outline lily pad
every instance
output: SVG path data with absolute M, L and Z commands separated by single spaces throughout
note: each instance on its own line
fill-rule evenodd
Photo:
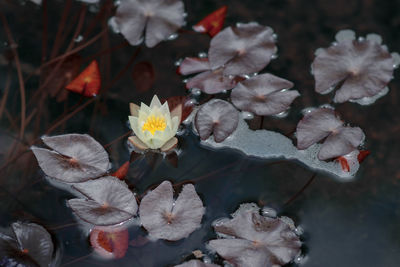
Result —
M 110 164 L 108 155 L 104 148 L 98 142 L 88 135 L 74 134 L 68 134 L 50 137 L 43 137 L 42 139 L 45 144 L 53 150 L 36 147 L 31 148 L 36 157 L 41 168 L 47 176 L 54 178 L 67 183 L 77 183 L 86 181 L 92 178 L 96 178 L 105 174 L 109 168 Z
M 196 129 L 199 134 L 201 139 L 205 140 L 209 138 L 212 133 L 216 142 L 221 142 L 231 135 L 237 127 L 239 118 L 239 113 L 229 102 L 222 100 L 218 99 L 214 99 L 202 105 L 198 111 L 195 118 L 195 125 Z
M 351 100 L 358 100 L 367 97 L 372 97 L 380 93 L 387 85 L 393 77 L 394 61 L 386 46 L 381 45 L 380 39 L 376 38 L 356 39 L 354 32 L 346 30 L 338 33 L 336 38 L 338 42 L 325 49 L 319 49 L 312 65 L 312 70 L 316 82 L 315 87 L 315 91 L 322 94 L 326 94 L 337 88 L 334 98 L 334 102 L 341 103 Z
M 287 110 L 296 97 L 300 95 L 298 91 L 294 90 L 285 90 L 293 87 L 293 83 L 289 81 L 267 73 L 259 75 L 241 82 L 232 90 L 231 97 L 232 103 L 238 108 L 243 111 L 248 111 L 260 116 L 273 115 L 278 114 Z
M 149 47 L 154 47 L 160 42 L 167 39 L 179 29 L 180 27 L 184 25 L 184 14 L 185 14 L 183 1 L 178 0 L 123 0 L 117 8 L 115 19 L 120 31 L 131 45 L 139 45 L 143 40 L 143 36 L 145 31 L 145 44 Z
M 326 160 L 345 155 L 355 150 L 363 143 L 365 136 L 362 130 L 358 127 L 353 127 L 343 126 L 344 122 L 340 120 L 333 109 L 327 108 L 318 108 L 306 114 L 300 122 L 298 123 L 296 132 L 297 140 L 297 147 L 302 150 L 307 148 L 316 143 L 326 138 L 321 147 L 318 153 L 318 160 Z
M 264 68 L 270 62 L 272 55 L 276 53 L 277 49 L 275 44 L 275 40 L 272 28 L 253 23 L 242 24 L 238 23 L 236 27 L 228 27 L 216 35 L 211 41 L 209 51 L 209 59 L 212 69 L 217 69 L 224 66 L 224 75 L 235 75 L 248 74 L 258 72 Z
M 12 235 L 8 236 L 0 234 L 0 262 L 1 266 L 36 266 L 34 267 L 43 266 L 50 266 L 53 260 L 54 246 L 50 235 L 42 226 L 32 223 L 27 223 L 17 222 L 12 224 Z
M 172 185 L 169 181 L 164 181 L 155 189 L 145 195 L 140 204 L 139 212 L 142 225 L 149 233 L 152 238 L 159 239 L 163 239 L 173 241 L 188 237 L 193 232 L 201 226 L 201 222 L 205 209 L 201 200 L 197 194 L 193 185 L 191 184 L 184 185 L 177 199 L 174 201 L 174 193 Z
M 260 215 L 260 209 L 256 204 L 242 204 L 238 210 L 232 215 L 232 219 L 220 219 L 214 224 L 214 228 L 217 233 L 224 236 L 224 238 L 209 241 L 209 246 L 217 252 L 223 258 L 234 266 L 242 267 L 247 266 L 257 267 L 274 266 L 280 266 L 291 262 L 300 253 L 301 243 L 299 237 L 295 234 L 293 225 L 289 224 L 287 219 L 282 218 L 272 218 Z
M 132 192 L 128 188 L 126 184 L 117 178 L 109 176 L 77 184 L 72 187 L 88 198 L 83 200 L 79 198 L 68 200 L 69 205 L 78 217 L 87 222 L 97 226 L 108 226 L 122 223 L 132 218 L 137 212 L 137 202 Z

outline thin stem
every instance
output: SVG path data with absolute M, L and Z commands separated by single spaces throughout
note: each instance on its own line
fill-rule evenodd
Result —
M 284 203 L 284 206 L 286 206 L 290 204 L 291 203 L 304 192 L 307 187 L 311 185 L 317 175 L 317 173 L 315 172 L 301 189 L 294 195 L 288 200 Z
M 19 138 L 22 139 L 24 135 L 25 127 L 26 105 L 26 101 L 25 90 L 24 81 L 22 73 L 20 61 L 18 53 L 16 49 L 17 45 L 14 40 L 12 34 L 5 16 L 1 13 L 0 12 L 0 16 L 2 20 L 7 37 L 14 57 L 17 69 L 18 78 L 20 87 L 21 107 L 21 125 L 20 129 Z
M 63 9 L 63 11 L 58 28 L 56 35 L 55 40 L 52 51 L 50 57 L 50 58 L 54 58 L 57 54 L 60 46 L 62 42 L 62 34 L 71 8 L 72 0 L 67 0 Z
M 4 111 L 8 96 L 11 83 L 11 68 L 10 68 L 7 74 L 7 77 L 4 88 L 4 92 L 0 103 L 0 118 L 1 120 Z

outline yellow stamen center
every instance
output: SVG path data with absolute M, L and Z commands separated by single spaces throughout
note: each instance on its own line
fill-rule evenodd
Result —
M 166 127 L 166 122 L 165 118 L 152 115 L 148 117 L 142 128 L 142 131 L 148 130 L 152 135 L 154 135 L 155 131 L 164 131 Z

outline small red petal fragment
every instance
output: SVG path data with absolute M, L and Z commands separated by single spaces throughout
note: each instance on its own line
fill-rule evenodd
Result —
M 96 96 L 99 92 L 101 85 L 101 78 L 98 64 L 96 60 L 95 60 L 90 63 L 88 67 L 87 67 L 70 83 L 66 87 L 66 89 L 71 91 L 82 95 L 86 97 L 92 97 Z
M 348 162 L 346 158 L 342 156 L 341 156 L 337 158 L 338 161 L 341 165 L 343 171 L 348 172 L 350 171 L 350 168 Z
M 193 28 L 196 32 L 207 33 L 209 34 L 209 36 L 213 37 L 220 32 L 223 26 L 225 19 L 227 11 L 227 6 L 224 6 L 219 9 L 215 11 L 207 16 L 194 26 L 193 27 Z
M 360 150 L 358 155 L 357 158 L 359 163 L 362 163 L 369 154 L 370 156 L 370 151 L 368 150 Z
M 104 231 L 94 227 L 90 234 L 90 242 L 92 246 L 98 254 L 105 258 L 111 258 L 118 259 L 124 257 L 126 253 L 128 247 L 129 239 L 129 233 L 127 229 L 117 229 L 119 230 L 113 229 L 108 231 Z
M 190 98 L 189 98 L 186 96 L 174 96 L 166 99 L 162 99 L 162 103 L 163 103 L 167 100 L 168 104 L 170 111 L 171 111 L 176 107 L 181 104 L 182 106 L 182 111 L 181 122 L 185 120 L 191 113 L 193 110 L 193 104 L 190 103 Z
M 121 180 L 124 180 L 128 172 L 130 166 L 130 162 L 129 161 L 125 162 L 114 174 L 111 175 L 118 178 Z

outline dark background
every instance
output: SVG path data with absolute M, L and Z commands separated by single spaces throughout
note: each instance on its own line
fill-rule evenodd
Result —
M 341 182 L 323 173 L 318 173 L 315 179 L 294 201 L 284 205 L 313 175 L 312 171 L 295 162 L 263 161 L 244 157 L 235 151 L 212 151 L 201 147 L 196 136 L 189 133 L 180 140 L 182 152 L 179 158 L 179 168 L 174 168 L 165 161 L 159 161 L 152 165 L 142 160 L 131 165 L 129 179 L 140 195 L 149 186 L 168 178 L 174 182 L 201 179 L 195 186 L 207 209 L 202 228 L 184 240 L 172 243 L 163 241 L 130 246 L 124 259 L 106 262 L 92 257 L 86 233 L 77 226 L 70 210 L 64 204 L 72 195 L 47 183 L 28 148 L 40 136 L 72 106 L 81 101 L 79 96 L 70 94 L 67 101 L 58 102 L 45 91 L 40 99 L 27 107 L 27 115 L 37 112 L 27 127 L 22 140 L 18 138 L 20 103 L 19 86 L 15 68 L 0 60 L 0 88 L 3 98 L 8 76 L 11 82 L 5 110 L 0 119 L 0 227 L 6 227 L 15 220 L 35 221 L 47 227 L 62 250 L 62 264 L 72 266 L 167 266 L 179 263 L 195 249 L 204 249 L 204 243 L 215 236 L 210 225 L 212 221 L 236 210 L 240 203 L 251 201 L 277 209 L 279 214 L 289 216 L 305 230 L 302 267 L 399 266 L 400 256 L 400 178 L 399 159 L 400 155 L 399 78 L 396 70 L 394 80 L 389 84 L 390 92 L 370 107 L 351 103 L 336 105 L 337 110 L 345 121 L 361 127 L 366 135 L 366 148 L 372 152 L 362 165 L 356 178 L 349 182 Z M 265 118 L 263 127 L 287 134 L 292 133 L 301 116 L 300 109 L 331 102 L 332 95 L 322 96 L 314 92 L 314 80 L 309 70 L 316 48 L 329 46 L 338 30 L 354 29 L 359 37 L 371 33 L 380 34 L 391 52 L 400 51 L 400 1 L 358 0 L 312 1 L 308 0 L 268 1 L 233 0 L 227 1 L 206 0 L 202 1 L 184 1 L 187 15 L 187 30 L 205 16 L 223 5 L 228 5 L 227 26 L 240 22 L 256 21 L 273 28 L 278 36 L 278 57 L 263 70 L 292 81 L 303 96 L 295 100 L 288 118 L 280 119 Z M 129 64 L 138 48 L 124 45 L 124 38 L 110 30 L 97 41 L 78 53 L 84 60 L 81 69 L 94 57 L 100 62 L 104 87 L 108 86 L 94 102 L 50 133 L 57 134 L 74 132 L 91 134 L 104 145 L 127 132 L 128 102 L 149 102 L 154 93 L 162 97 L 186 94 L 182 78 L 175 73 L 174 61 L 187 56 L 193 56 L 208 50 L 209 36 L 187 32 L 181 33 L 176 40 L 161 43 L 153 49 L 142 47 L 137 57 Z M 68 1 L 47 0 L 47 12 L 28 1 L 0 0 L 0 12 L 5 15 L 16 42 L 20 59 L 25 65 L 24 78 L 33 75 L 26 83 L 27 102 L 46 76 L 33 73 L 41 64 L 43 47 L 47 46 L 46 61 L 54 44 L 59 23 Z M 86 11 L 82 33 L 89 29 L 92 21 L 96 21 L 93 29 L 76 47 L 93 37 L 107 27 L 107 20 L 114 12 L 110 1 L 102 1 L 110 8 L 92 7 Z M 72 37 L 82 4 L 72 0 L 66 29 L 71 28 L 58 54 L 64 53 Z M 130 157 L 123 138 L 108 149 L 115 169 Z M 2 24 L 0 30 L 0 53 L 9 59 L 11 50 Z M 142 92 L 133 77 L 148 77 L 151 88 Z M 131 228 L 130 241 L 146 235 L 142 229 Z M 109 53 L 97 54 L 115 46 L 121 47 Z M 47 26 L 47 38 L 43 38 L 43 30 Z M 96 20 L 99 11 L 105 14 Z M 150 64 L 155 72 L 147 70 Z

